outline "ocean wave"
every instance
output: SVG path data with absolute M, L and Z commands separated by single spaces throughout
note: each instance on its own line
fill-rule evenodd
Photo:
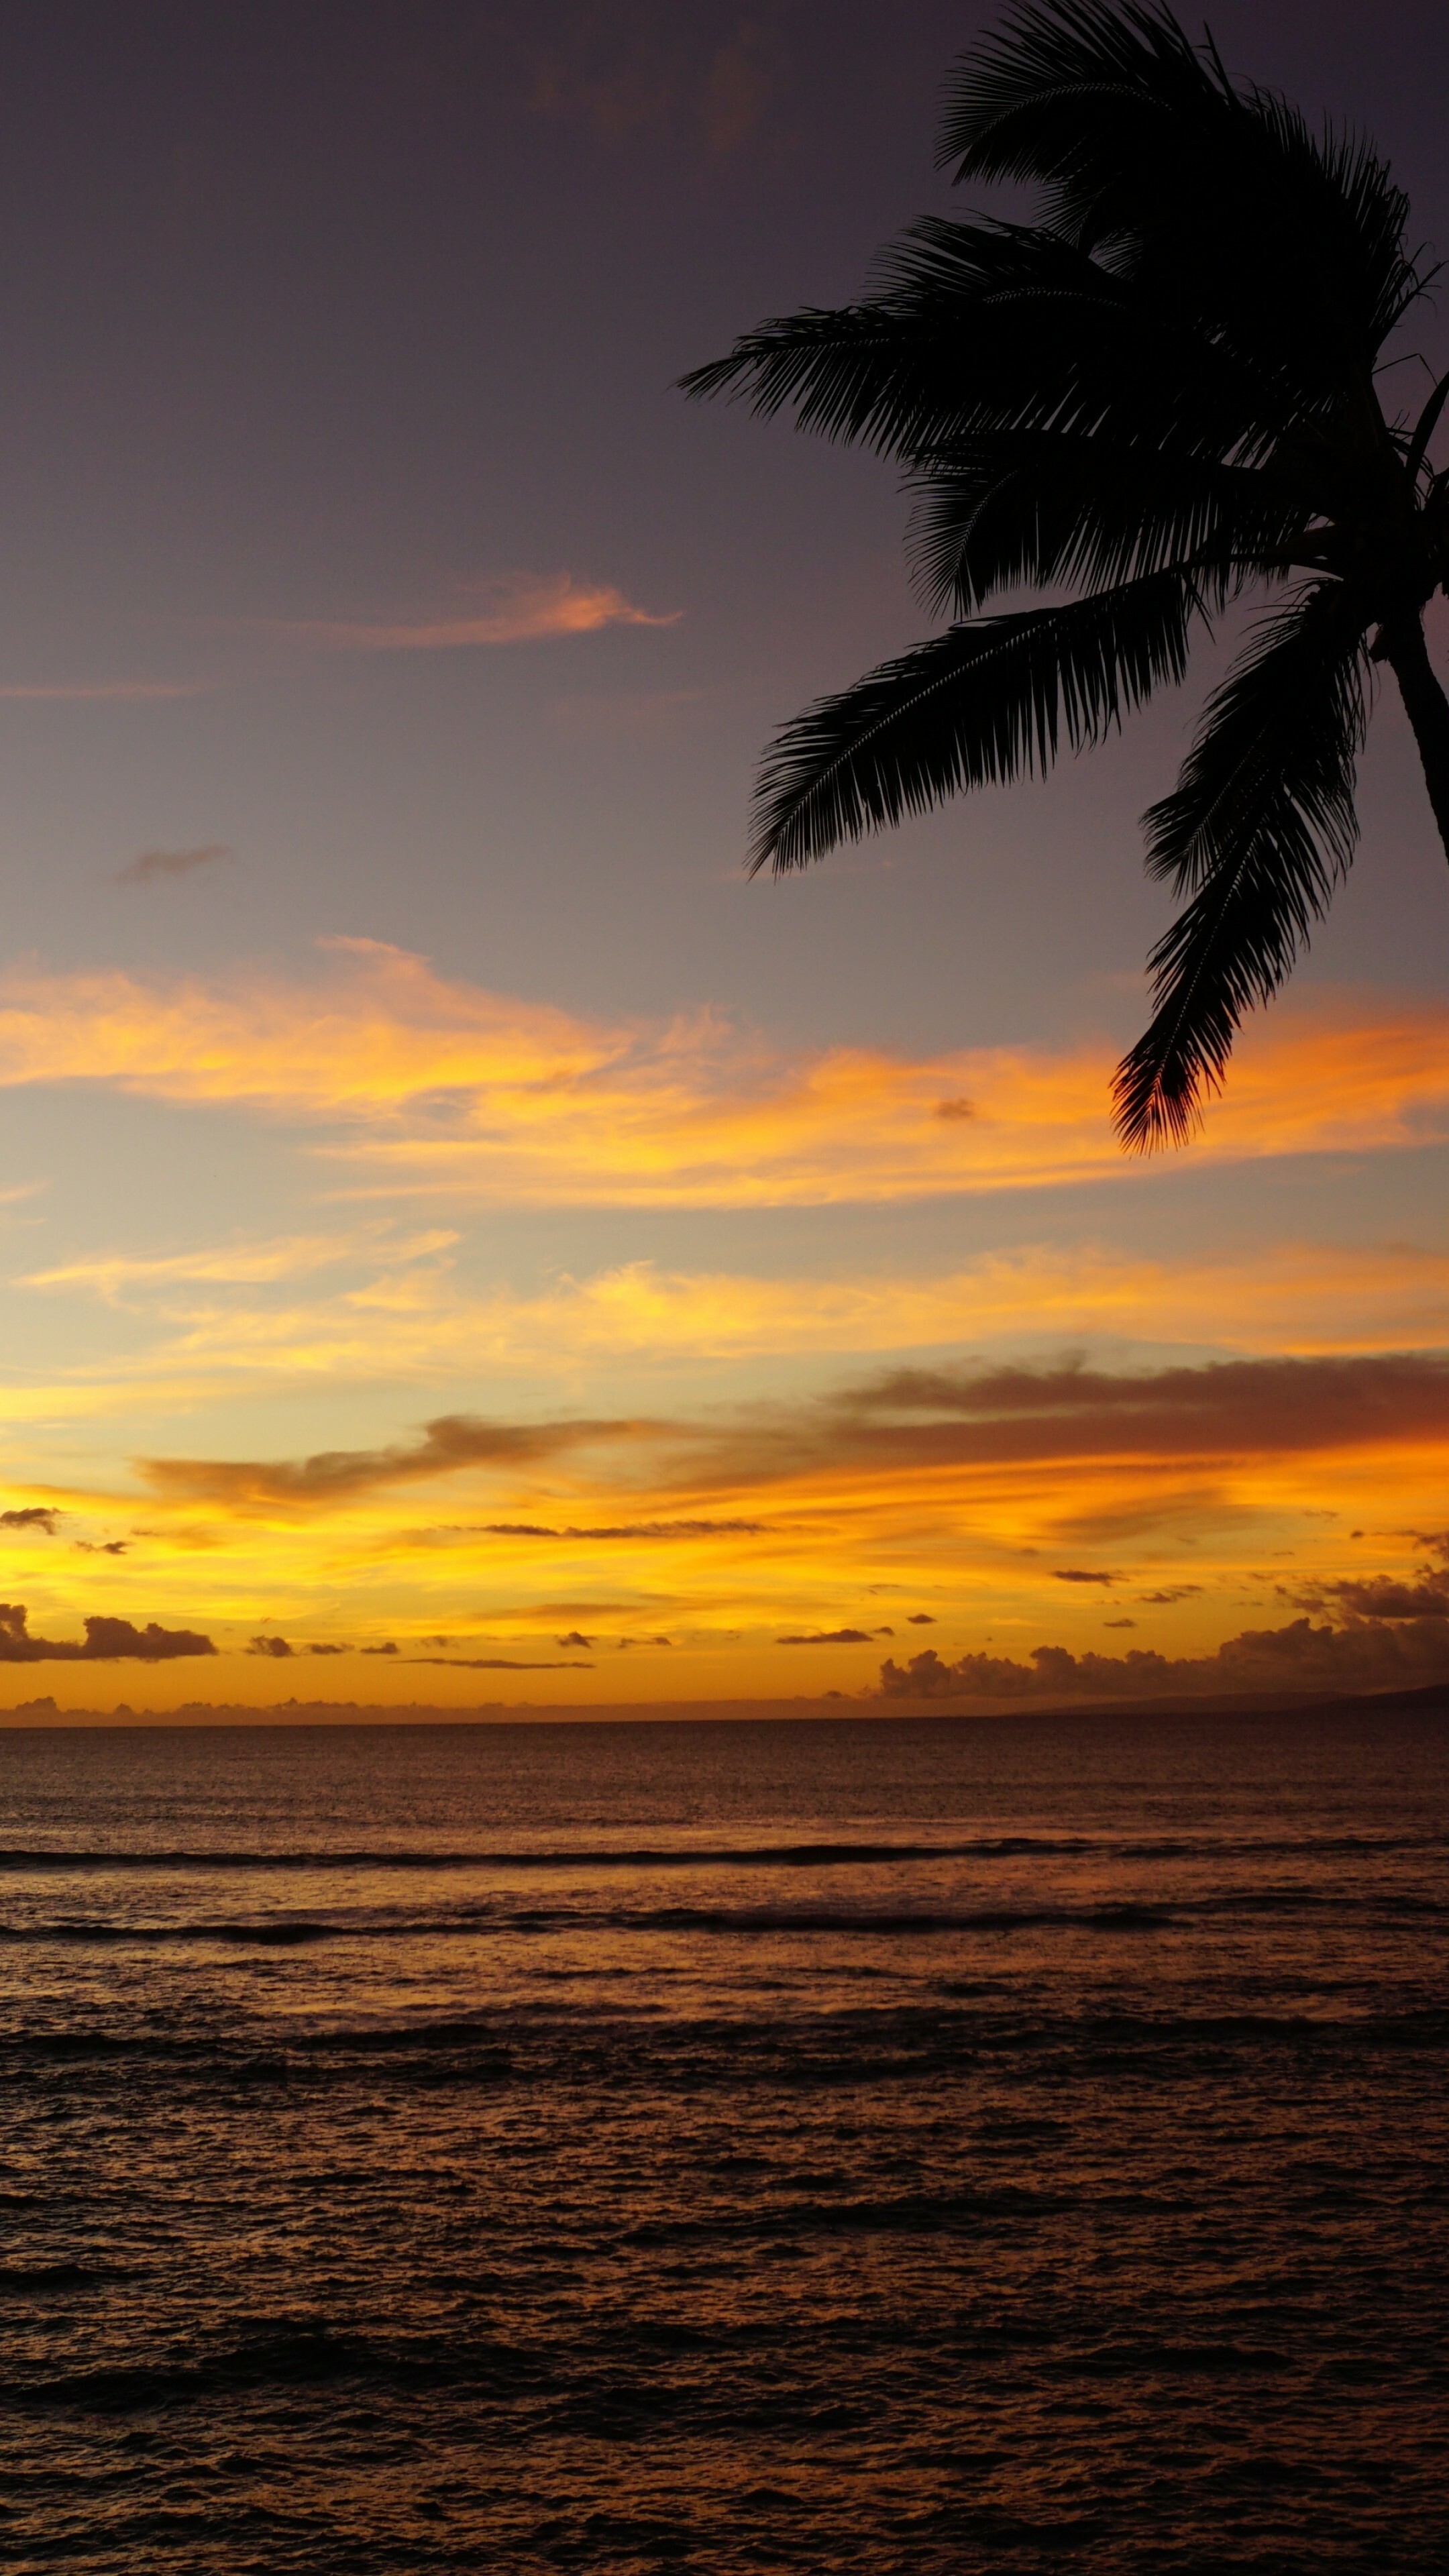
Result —
M 1426 1854 L 1449 1847 L 1449 1834 L 1436 1833 L 1140 1837 L 1104 1835 L 1043 1836 L 1017 1833 L 946 1840 L 837 1839 L 806 1842 L 600 1847 L 578 1844 L 534 1849 L 347 1846 L 115 1848 L 0 1846 L 0 1871 L 20 1874 L 395 1871 L 399 1872 L 675 1870 L 749 1868 L 822 1869 L 964 1859 L 1070 1858 L 1151 1861 Z
M 98 2026 L 35 2027 L 0 2038 L 0 2070 L 91 2068 L 127 2086 L 152 2068 L 164 2081 L 236 2088 L 364 2083 L 370 2093 L 395 2082 L 409 2089 L 523 2083 L 533 2086 L 653 2086 L 661 2101 L 682 2080 L 691 2092 L 748 2090 L 758 2083 L 860 2088 L 935 2071 L 1046 2065 L 1053 2086 L 1121 2066 L 1157 2063 L 1195 2075 L 1233 2060 L 1275 2053 L 1341 2067 L 1345 2053 L 1432 2054 L 1449 2048 L 1449 2010 L 1429 2005 L 1397 2011 L 1157 2011 L 1006 2008 L 942 1983 L 932 2004 L 822 2014 L 783 2033 L 712 2017 L 657 2021 L 589 2006 L 510 2007 L 505 2026 L 449 2020 L 408 2024 L 279 2024 L 264 2037 L 254 2029 L 115 2032 Z M 992 2156 L 1054 2130 L 1030 2119 L 1019 2132 L 988 2119 L 978 2146 Z
M 654 1869 L 705 1867 L 840 1867 L 965 1857 L 1064 1856 L 1090 1853 L 1099 1847 L 1088 1838 L 1040 1838 L 1016 1835 L 972 1840 L 891 1842 L 854 1840 L 750 1845 L 595 1847 L 583 1845 L 537 1849 L 479 1849 L 464 1851 L 424 1848 L 348 1847 L 117 1849 L 0 1847 L 0 1869 L 33 1873 L 95 1871 L 110 1872 L 369 1869 L 383 1871 Z
M 396 2387 L 421 2388 L 443 2384 L 493 2385 L 501 2396 L 541 2385 L 549 2375 L 525 2353 L 480 2341 L 461 2344 L 442 2338 L 387 2342 L 323 2325 L 300 2324 L 250 2335 L 229 2346 L 194 2358 L 115 2365 L 0 2382 L 0 2400 L 10 2407 L 74 2408 L 88 2412 L 119 2413 L 242 2392 L 324 2386 L 341 2381 L 382 2380 Z
M 921 1937 L 946 1934 L 1011 1935 L 1041 1931 L 1111 1934 L 1152 1933 L 1206 1921 L 1320 1915 L 1356 1920 L 1433 1922 L 1449 1917 L 1449 1903 L 1409 1892 L 1265 1888 L 1092 1904 L 948 1905 L 825 1904 L 513 1907 L 498 1903 L 424 1912 L 194 1919 L 161 1923 L 130 1923 L 109 1917 L 63 1917 L 29 1923 L 0 1921 L 0 1943 L 18 1945 L 60 1944 L 129 1947 L 220 1945 L 289 1948 L 329 1942 L 357 1945 L 407 1940 L 524 1938 L 570 1931 L 630 1935 Z

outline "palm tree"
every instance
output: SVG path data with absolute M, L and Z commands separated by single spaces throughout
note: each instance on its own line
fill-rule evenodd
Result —
M 1318 135 L 1277 95 L 1233 87 L 1211 42 L 1193 43 L 1166 9 L 1137 0 L 1030 0 L 951 73 L 940 159 L 958 179 L 1035 182 L 1044 193 L 1038 222 L 923 219 L 884 255 L 877 289 L 855 305 L 772 320 L 683 381 L 694 396 L 730 391 L 767 416 L 793 405 L 799 426 L 900 460 L 915 500 L 909 542 L 919 585 L 948 628 L 804 711 L 769 748 L 759 780 L 751 866 L 786 871 L 967 787 L 1048 769 L 1060 745 L 1093 744 L 1163 683 L 1182 679 L 1192 636 L 1251 590 L 1269 599 L 1204 715 L 1174 790 L 1145 815 L 1146 867 L 1187 901 L 1151 956 L 1154 1017 L 1114 1081 L 1118 1132 L 1139 1148 L 1190 1134 L 1204 1089 L 1219 1089 L 1242 1014 L 1278 990 L 1353 858 L 1355 769 L 1380 664 L 1393 671 L 1417 742 L 1434 817 L 1449 854 L 1449 707 L 1426 652 L 1424 608 L 1449 575 L 1449 472 L 1433 472 L 1428 449 L 1449 389 L 1446 375 L 1414 420 L 1383 408 L 1381 352 L 1434 273 L 1406 245 L 1407 202 L 1364 142 L 1331 127 Z M 979 614 L 986 602 L 1026 586 L 1048 601 Z

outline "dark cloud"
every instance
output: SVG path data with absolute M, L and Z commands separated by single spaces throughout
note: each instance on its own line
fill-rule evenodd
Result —
M 818 1473 L 1129 1461 L 1147 1496 L 1059 1524 L 1059 1539 L 1113 1546 L 1152 1527 L 1244 1518 L 1244 1507 L 1204 1470 L 1239 1468 L 1245 1459 L 1310 1456 L 1339 1449 L 1443 1443 L 1449 1436 L 1449 1354 L 1395 1353 L 1330 1358 L 1245 1360 L 1116 1373 L 1069 1362 L 1053 1367 L 894 1369 L 797 1410 L 761 1408 L 735 1428 L 697 1429 L 683 1455 L 683 1471 L 696 1481 L 712 1476 L 739 1484 Z
M 1136 1596 L 1140 1604 L 1151 1606 L 1172 1606 L 1188 1598 L 1201 1594 L 1203 1587 L 1197 1584 L 1184 1584 L 1175 1587 L 1157 1590 L 1144 1595 Z
M 1118 1630 L 1133 1630 L 1138 1625 L 1132 1617 L 1121 1617 L 1105 1621 L 1104 1626 L 1109 1629 Z
M 195 1632 L 167 1630 L 152 1622 L 142 1631 L 127 1620 L 108 1616 L 86 1617 L 84 1642 L 55 1641 L 32 1636 L 28 1631 L 26 1609 L 21 1605 L 0 1604 L 0 1663 L 28 1663 L 41 1660 L 100 1661 L 127 1659 L 154 1662 L 189 1656 L 212 1655 L 217 1651 L 209 1637 Z
M 103 1553 L 109 1556 L 118 1557 L 126 1553 L 129 1542 L 122 1540 L 114 1540 L 107 1542 L 93 1542 L 85 1540 L 79 1540 L 73 1543 L 78 1552 L 93 1553 Z
M 833 1644 L 865 1644 L 871 1642 L 869 1633 L 849 1627 L 830 1632 L 817 1632 L 810 1634 L 792 1634 L 779 1637 L 775 1641 L 778 1646 L 803 1646 Z
M 975 1102 L 965 1096 L 940 1100 L 935 1106 L 933 1114 L 937 1119 L 949 1122 L 966 1121 L 972 1119 L 976 1114 Z
M 573 1420 L 524 1426 L 453 1414 L 427 1423 L 421 1441 L 379 1449 L 320 1452 L 299 1461 L 237 1461 L 149 1459 L 137 1463 L 150 1484 L 164 1495 L 223 1503 L 238 1511 L 317 1507 L 369 1490 L 478 1465 L 515 1466 L 532 1464 L 573 1448 L 660 1435 L 666 1425 L 624 1420 Z
M 1176 1460 L 1131 1459 L 1135 1489 L 1128 1500 L 1080 1505 L 1055 1517 L 1055 1543 L 1116 1548 L 1160 1537 L 1177 1529 L 1199 1540 L 1209 1528 L 1227 1531 L 1255 1521 L 1257 1514 L 1223 1481 L 1208 1482 L 1199 1472 L 1185 1485 Z
M 1109 1572 L 1075 1568 L 1053 1568 L 1054 1579 L 1070 1584 L 1111 1586 L 1118 1578 Z
M 0 1512 L 0 1528 L 18 1530 L 38 1529 L 48 1536 L 55 1536 L 58 1521 L 63 1516 L 56 1507 L 31 1506 L 8 1509 Z
M 1132 1649 L 1126 1655 L 1075 1654 L 1061 1646 L 1038 1646 L 1026 1662 L 977 1653 L 947 1664 L 931 1649 L 913 1657 L 903 1669 L 889 1658 L 881 1668 L 880 1699 L 1032 1700 L 1105 1699 L 1296 1690 L 1351 1693 L 1449 1680 L 1449 1617 L 1435 1615 L 1402 1622 L 1356 1621 L 1344 1627 L 1315 1626 L 1307 1615 L 1277 1630 L 1246 1631 L 1202 1657 L 1169 1658 L 1150 1650 Z
M 148 1459 L 139 1466 L 155 1490 L 178 1500 L 212 1502 L 239 1512 L 316 1510 L 378 1488 L 478 1467 L 524 1469 L 588 1447 L 650 1448 L 667 1456 L 653 1471 L 681 1482 L 760 1482 L 821 1472 L 1129 1459 L 1142 1477 L 1200 1475 L 1204 1463 L 1449 1440 L 1449 1355 L 1432 1353 L 1233 1361 L 1115 1375 L 1072 1363 L 1041 1369 L 895 1370 L 805 1408 L 758 1408 L 734 1421 L 690 1424 L 639 1418 L 578 1418 L 527 1424 L 451 1414 L 428 1423 L 420 1440 L 373 1449 L 328 1451 L 297 1460 Z M 557 1526 L 518 1521 L 480 1525 L 498 1536 L 590 1541 L 763 1533 L 758 1520 L 690 1519 Z M 1208 1508 L 1237 1509 L 1200 1484 L 1152 1500 L 1147 1518 L 1200 1520 Z M 1108 1537 L 1110 1530 L 1078 1524 L 1076 1535 Z M 1140 1502 L 1126 1516 L 1133 1527 L 1143 1522 Z
M 516 1522 L 468 1525 L 467 1534 L 477 1534 L 570 1540 L 654 1540 L 724 1535 L 768 1535 L 772 1525 L 759 1521 L 740 1519 L 683 1519 L 593 1526 L 570 1526 L 554 1527 Z
M 281 1635 L 257 1635 L 251 1639 L 245 1651 L 250 1655 L 278 1659 L 287 1659 L 302 1653 L 314 1656 L 331 1657 L 350 1653 L 353 1649 L 345 1643 L 319 1642 L 295 1647 Z M 371 1652 L 397 1652 L 395 1646 L 377 1649 L 364 1649 Z
M 398 1655 L 399 1649 L 395 1641 L 389 1641 L 376 1645 L 363 1647 L 360 1651 L 363 1655 L 388 1657 Z
M 133 886 L 158 880 L 179 878 L 231 858 L 234 853 L 226 845 L 212 844 L 174 850 L 153 849 L 142 853 L 122 867 L 116 874 L 114 882 L 122 886 Z
M 533 1601 L 496 1614 L 503 1617 L 565 1626 L 602 1623 L 621 1616 L 638 1615 L 646 1608 L 660 1606 L 660 1595 L 634 1595 L 627 1601 L 590 1599 Z M 420 1639 L 419 1644 L 441 1641 Z
M 1232 1456 L 1315 1452 L 1342 1446 L 1442 1439 L 1449 1430 L 1449 1355 L 1395 1353 L 1329 1358 L 1241 1360 L 1114 1375 L 1073 1363 L 1050 1368 L 896 1369 L 839 1396 L 827 1409 L 842 1433 L 854 1424 L 879 1426 L 875 1444 L 891 1452 L 986 1462 L 1123 1454 L 1165 1456 L 1176 1462 Z
M 909 1615 L 908 1624 L 922 1625 L 929 1624 L 937 1624 L 932 1614 L 919 1613 Z
M 1402 1621 L 1428 1616 L 1449 1616 L 1449 1574 L 1411 1584 L 1386 1577 L 1333 1582 L 1322 1589 L 1341 1608 L 1358 1617 Z
M 565 1635 L 559 1636 L 555 1641 L 560 1649 L 578 1649 L 588 1652 L 596 1641 L 591 1637 L 575 1630 Z

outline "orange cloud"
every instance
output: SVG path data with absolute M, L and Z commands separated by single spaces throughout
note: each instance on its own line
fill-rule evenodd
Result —
M 1278 1245 L 1246 1258 L 1169 1263 L 1116 1253 L 1103 1244 L 1023 1246 L 937 1276 L 840 1278 L 666 1272 L 645 1261 L 554 1283 L 531 1295 L 470 1284 L 457 1267 L 459 1236 L 450 1228 L 399 1236 L 369 1229 L 228 1244 L 150 1258 L 104 1254 L 24 1274 L 19 1285 L 49 1291 L 81 1290 L 157 1320 L 151 1346 L 99 1364 L 94 1401 L 112 1405 L 121 1385 L 148 1381 L 158 1402 L 170 1383 L 193 1402 L 200 1372 L 218 1389 L 237 1379 L 292 1384 L 299 1379 L 444 1381 L 484 1366 L 553 1379 L 619 1361 L 674 1370 L 690 1359 L 743 1364 L 772 1355 L 846 1356 L 1049 1342 L 1056 1350 L 1091 1336 L 1299 1355 L 1449 1346 L 1449 1255 L 1405 1246 Z M 0 1413 L 74 1410 L 81 1399 L 75 1379 L 67 1387 L 0 1389 Z M 352 1269 L 358 1275 L 313 1289 L 317 1274 Z
M 274 624 L 269 631 L 322 650 L 371 652 L 430 651 L 502 646 L 586 634 L 614 625 L 661 627 L 677 623 L 682 611 L 654 614 L 635 607 L 615 586 L 579 584 L 570 574 L 542 575 L 517 572 L 476 587 L 480 605 L 462 612 L 405 621 L 292 621 Z
M 364 1191 L 439 1193 L 498 1204 L 705 1207 L 815 1205 L 1091 1182 L 1125 1172 L 1106 1114 L 1112 1050 L 979 1049 L 917 1060 L 849 1047 L 793 1056 L 710 1015 L 667 1025 L 591 1023 L 438 976 L 424 960 L 370 941 L 335 940 L 319 978 L 301 983 L 256 973 L 223 981 L 149 982 L 117 971 L 63 976 L 16 968 L 0 984 L 0 1085 L 90 1081 L 161 1099 L 223 1102 L 334 1129 L 326 1150 L 352 1163 Z M 1193 1154 L 1198 1167 L 1274 1156 L 1409 1147 L 1449 1135 L 1449 1011 L 1343 1004 L 1335 1011 L 1285 1011 L 1253 1032 Z

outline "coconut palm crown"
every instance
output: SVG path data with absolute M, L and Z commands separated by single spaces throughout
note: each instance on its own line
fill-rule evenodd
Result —
M 1353 857 L 1355 770 L 1380 665 L 1393 672 L 1416 739 L 1435 821 L 1449 854 L 1449 707 L 1425 648 L 1424 608 L 1449 575 L 1449 475 L 1429 462 L 1449 376 L 1412 417 L 1385 407 L 1383 349 L 1435 273 L 1406 245 L 1407 201 L 1364 141 L 1331 127 L 1318 134 L 1278 95 L 1232 85 L 1210 40 L 1195 44 L 1164 7 L 1097 0 L 1030 0 L 953 68 L 939 160 L 961 181 L 1034 182 L 1042 191 L 1037 222 L 922 219 L 883 256 L 875 290 L 853 305 L 768 322 L 683 381 L 692 395 L 730 391 L 767 416 L 792 405 L 799 426 L 899 460 L 914 501 L 908 545 L 921 589 L 947 629 L 803 712 L 778 735 L 761 766 L 751 866 L 786 871 L 972 785 L 1046 771 L 1060 747 L 1093 744 L 1160 685 L 1183 678 L 1192 637 L 1247 593 L 1267 594 L 1242 650 L 1210 698 L 1175 788 L 1144 817 L 1147 868 L 1186 900 L 1151 956 L 1154 1016 L 1115 1077 L 1118 1132 L 1139 1148 L 1190 1134 L 1204 1090 L 1219 1088 L 1242 1015 L 1278 990 Z

